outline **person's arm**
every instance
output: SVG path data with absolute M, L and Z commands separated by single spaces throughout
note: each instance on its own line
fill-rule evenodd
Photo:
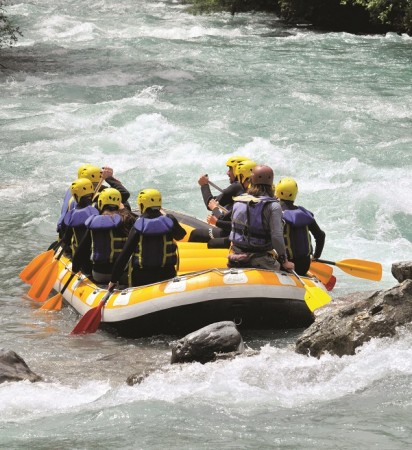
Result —
M 123 248 L 114 265 L 112 272 L 111 279 L 111 283 L 117 283 L 120 279 L 123 273 L 127 263 L 129 259 L 136 247 L 138 238 L 138 233 L 136 229 L 132 228 L 130 232 L 127 240 Z
M 280 204 L 276 202 L 269 204 L 269 207 L 266 207 L 264 211 L 264 217 L 268 212 L 269 218 L 270 229 L 272 248 L 278 253 L 278 260 L 282 267 L 286 269 L 294 269 L 294 264 L 287 259 L 287 255 L 286 250 L 283 233 L 283 229 L 282 210 Z
M 320 258 L 324 247 L 326 234 L 325 233 L 319 226 L 315 220 L 313 223 L 309 225 L 309 230 L 314 237 L 315 241 L 315 248 L 313 256 L 315 260 L 316 259 Z
M 186 230 L 182 227 L 178 221 L 173 215 L 167 214 L 165 215 L 171 219 L 172 219 L 173 223 L 173 238 L 176 240 L 181 240 L 186 234 Z

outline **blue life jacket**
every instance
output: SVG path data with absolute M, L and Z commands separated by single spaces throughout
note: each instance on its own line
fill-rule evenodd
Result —
M 75 208 L 67 212 L 64 218 L 64 224 L 72 228 L 73 233 L 71 243 L 72 255 L 76 251 L 80 242 L 84 236 L 87 230 L 85 223 L 87 219 L 91 216 L 95 215 L 99 215 L 99 211 L 95 207 L 91 206 L 87 206 L 83 208 Z
M 68 211 L 73 209 L 76 207 L 77 203 L 73 197 L 70 189 L 68 189 L 63 200 L 63 204 L 61 210 L 61 215 L 58 220 L 57 223 L 57 232 L 61 231 L 61 226 L 63 222 L 65 216 Z
M 132 256 L 132 266 L 140 268 L 174 266 L 177 262 L 177 247 L 173 240 L 173 231 L 174 225 L 171 218 L 162 215 L 156 218 L 141 217 L 135 221 L 134 227 L 137 231 L 139 235 L 139 240 L 136 248 Z
M 311 255 L 313 250 L 308 226 L 313 223 L 315 219 L 314 218 L 313 213 L 300 206 L 295 209 L 288 209 L 283 212 L 283 218 L 285 222 L 284 233 L 285 244 L 287 251 L 288 258 L 292 260 L 297 257 L 302 256 L 307 256 Z
M 229 238 L 235 246 L 246 252 L 264 252 L 272 249 L 270 229 L 265 229 L 263 221 L 263 212 L 266 205 L 278 201 L 274 198 L 270 197 L 258 197 L 259 202 L 249 201 L 246 200 L 248 196 L 246 194 L 245 201 L 239 200 L 234 203 L 232 214 L 232 229 Z
M 91 258 L 94 263 L 114 263 L 123 248 L 128 236 L 125 232 L 122 226 L 122 220 L 120 214 L 105 214 L 103 215 L 93 215 L 88 218 L 85 223 L 86 227 L 91 230 L 92 242 L 92 249 Z

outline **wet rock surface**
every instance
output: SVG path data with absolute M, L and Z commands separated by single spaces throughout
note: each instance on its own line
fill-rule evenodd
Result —
M 31 371 L 23 359 L 15 352 L 10 350 L 0 349 L 0 383 L 8 381 L 17 381 L 28 380 L 32 382 L 41 381 L 43 378 Z

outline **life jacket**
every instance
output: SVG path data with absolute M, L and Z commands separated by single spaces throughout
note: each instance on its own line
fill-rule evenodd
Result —
M 162 215 L 156 218 L 141 217 L 135 221 L 134 227 L 137 231 L 139 235 L 139 240 L 135 250 L 132 256 L 132 266 L 140 268 L 174 266 L 177 262 L 177 247 L 173 240 L 173 231 L 174 225 L 171 218 Z
M 95 207 L 91 206 L 87 206 L 83 208 L 75 208 L 67 212 L 64 218 L 64 224 L 72 228 L 73 232 L 71 242 L 71 246 L 72 254 L 74 254 L 77 249 L 80 242 L 84 236 L 87 230 L 85 223 L 87 219 L 91 216 L 95 215 L 99 215 L 99 211 Z
M 63 204 L 61 210 L 61 215 L 58 220 L 57 223 L 57 232 L 61 231 L 61 226 L 63 222 L 65 216 L 67 212 L 75 208 L 77 204 L 77 203 L 73 197 L 70 189 L 68 189 L 63 200 Z
M 284 237 L 288 258 L 292 260 L 297 257 L 302 256 L 308 256 L 312 254 L 312 244 L 308 226 L 313 223 L 315 219 L 312 213 L 304 208 L 300 206 L 295 209 L 288 209 L 283 211 L 283 218 L 285 223 L 284 230 Z
M 252 201 L 250 195 L 244 194 L 245 200 L 242 200 L 242 196 L 237 197 L 233 207 L 232 216 L 232 229 L 229 238 L 235 246 L 246 252 L 264 252 L 272 249 L 270 229 L 265 229 L 263 221 L 263 212 L 266 205 L 278 201 L 274 198 L 270 197 L 258 197 L 258 202 Z
M 94 263 L 114 263 L 123 248 L 128 236 L 125 232 L 122 226 L 122 217 L 118 214 L 105 214 L 103 215 L 95 215 L 88 217 L 85 223 L 87 228 L 91 230 L 92 244 L 92 249 L 91 258 Z

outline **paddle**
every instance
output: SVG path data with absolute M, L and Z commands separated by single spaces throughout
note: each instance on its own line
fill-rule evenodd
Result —
M 307 305 L 311 312 L 312 312 L 330 302 L 333 299 L 327 293 L 320 288 L 316 286 L 308 286 L 294 270 L 290 270 L 298 279 L 306 291 L 305 294 L 304 299 Z
M 19 276 L 23 282 L 29 284 L 33 284 L 35 278 L 40 269 L 46 264 L 51 262 L 53 258 L 54 254 L 54 250 L 50 249 L 38 255 L 30 261 L 30 263 L 20 272 Z
M 38 275 L 33 282 L 32 286 L 28 292 L 29 297 L 36 301 L 43 302 L 46 300 L 49 294 L 53 287 L 58 275 L 58 262 L 62 255 L 64 250 L 63 246 L 60 252 L 50 263 L 45 265 L 40 271 Z
M 213 187 L 220 192 L 223 192 L 223 189 L 222 189 L 214 183 L 209 180 L 208 183 L 209 184 Z
M 43 310 L 60 310 L 62 306 L 63 295 L 69 284 L 76 274 L 72 272 L 70 276 L 59 293 L 52 297 L 44 303 L 40 309 Z
M 102 316 L 102 309 L 109 299 L 115 287 L 113 284 L 109 289 L 100 302 L 98 306 L 93 308 L 86 312 L 84 316 L 80 320 L 70 334 L 73 335 L 93 333 L 97 330 L 101 322 Z
M 101 178 L 95 189 L 93 197 L 92 196 L 92 200 L 93 202 L 98 195 L 99 195 L 99 190 L 104 180 L 102 179 L 104 178 Z
M 382 277 L 382 265 L 379 263 L 364 260 L 356 259 L 347 259 L 335 262 L 321 259 L 317 259 L 318 262 L 326 264 L 335 265 L 345 272 L 353 276 L 357 277 L 376 281 L 380 281 Z

